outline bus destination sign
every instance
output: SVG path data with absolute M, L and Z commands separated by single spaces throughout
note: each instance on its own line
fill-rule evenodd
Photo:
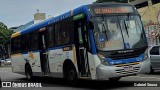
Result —
M 134 12 L 132 7 L 97 7 L 99 8 L 94 8 L 94 13 L 97 14 L 106 14 L 119 13 L 133 13 Z

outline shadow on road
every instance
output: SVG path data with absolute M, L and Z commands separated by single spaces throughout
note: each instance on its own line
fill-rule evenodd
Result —
M 130 81 L 120 81 L 116 82 L 106 81 L 101 81 L 85 80 L 80 80 L 79 83 L 80 84 L 76 87 L 74 88 L 79 88 L 94 89 L 113 89 L 123 87 L 130 87 L 134 86 L 134 82 Z M 74 87 L 69 85 L 68 85 L 66 81 L 63 79 L 48 77 L 35 77 L 33 81 L 32 82 L 38 83 L 42 83 L 42 86 L 45 87 Z M 26 82 L 27 80 L 24 78 L 22 78 L 18 80 Z
M 158 70 L 157 72 L 151 73 L 146 73 L 149 75 L 160 75 L 160 72 Z

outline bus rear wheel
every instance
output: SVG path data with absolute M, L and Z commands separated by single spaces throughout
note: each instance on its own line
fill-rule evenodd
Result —
M 77 86 L 78 84 L 78 78 L 76 70 L 73 66 L 69 66 L 67 69 L 66 74 L 66 78 L 69 84 L 73 86 Z
M 25 70 L 27 80 L 30 81 L 33 79 L 33 76 L 31 68 L 28 64 L 26 67 L 26 72 Z
M 117 77 L 113 78 L 109 78 L 110 81 L 118 81 L 122 78 L 120 77 Z

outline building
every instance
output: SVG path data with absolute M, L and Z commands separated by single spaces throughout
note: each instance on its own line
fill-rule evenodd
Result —
M 10 28 L 15 32 L 17 32 L 25 29 L 35 24 L 45 20 L 46 18 L 46 14 L 44 13 L 39 13 L 39 11 L 38 9 L 36 14 L 34 14 L 34 20 L 31 21 L 23 25 L 22 25 L 15 27 Z
M 160 0 L 136 0 L 132 2 L 130 2 L 130 4 L 135 5 L 138 10 L 139 14 L 140 12 L 141 17 L 145 30 L 149 45 L 149 46 L 154 45 L 160 45 Z

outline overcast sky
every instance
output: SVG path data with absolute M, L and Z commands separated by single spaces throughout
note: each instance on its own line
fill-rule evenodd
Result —
M 46 16 L 50 15 L 53 16 L 61 14 L 65 12 L 73 9 L 85 4 L 90 4 L 97 0 L 0 0 L 0 22 L 2 22 L 8 26 L 9 28 L 12 27 L 17 26 L 28 23 L 28 22 L 33 20 L 34 17 L 33 16 L 37 11 L 38 8 L 40 11 L 40 12 L 46 13 Z

